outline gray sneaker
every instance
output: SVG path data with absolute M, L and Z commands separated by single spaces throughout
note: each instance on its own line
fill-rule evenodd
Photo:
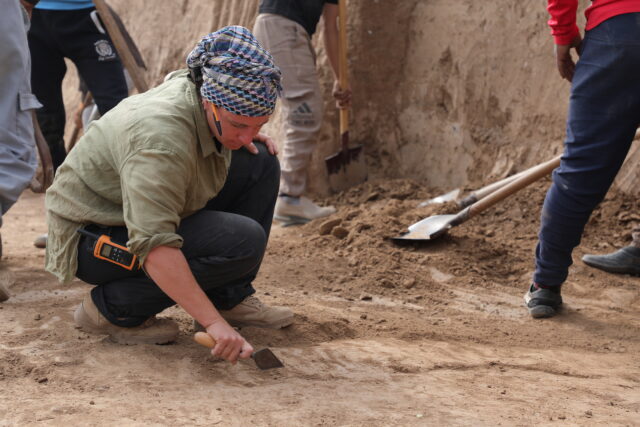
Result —
M 336 209 L 332 206 L 323 207 L 319 206 L 309 199 L 303 196 L 299 197 L 279 196 L 276 203 L 274 215 L 275 219 L 281 222 L 285 225 L 304 224 L 312 220 L 328 216 L 336 212 Z
M 141 325 L 134 327 L 122 327 L 115 325 L 110 322 L 99 312 L 92 299 L 88 293 L 74 313 L 74 320 L 77 327 L 84 331 L 89 333 L 109 335 L 112 341 L 122 344 L 166 344 L 175 341 L 178 335 L 179 329 L 176 323 L 168 319 L 158 319 L 154 316 L 150 317 Z

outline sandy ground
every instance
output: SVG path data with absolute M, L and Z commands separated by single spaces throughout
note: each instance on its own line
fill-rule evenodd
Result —
M 340 207 L 331 230 L 321 221 L 295 228 L 274 227 L 264 265 L 255 285 L 264 302 L 291 306 L 296 313 L 296 324 L 279 332 L 247 328 L 241 331 L 256 347 L 270 346 L 285 363 L 285 369 L 260 372 L 249 360 L 234 367 L 214 359 L 192 341 L 191 319 L 179 307 L 162 313 L 180 323 L 181 334 L 177 344 L 165 346 L 121 346 L 73 328 L 72 312 L 90 287 L 78 281 L 62 287 L 43 270 L 44 252 L 31 246 L 34 238 L 45 231 L 43 197 L 27 192 L 3 220 L 4 259 L 0 262 L 0 277 L 14 296 L 0 307 L 0 425 L 268 425 L 272 426 L 551 425 L 640 425 L 640 279 L 592 270 L 579 262 L 583 253 L 606 253 L 629 242 L 631 225 L 640 221 L 636 199 L 612 192 L 590 221 L 563 293 L 567 307 L 558 318 L 535 321 L 529 318 L 521 300 L 531 276 L 539 210 L 548 181 L 536 185 L 456 229 L 433 243 L 396 247 L 389 239 L 417 220 L 450 207 L 415 208 L 419 202 L 451 188 L 427 188 L 415 181 L 372 182 L 326 200 Z M 354 92 L 353 141 L 366 143 L 371 176 L 411 177 L 430 186 L 486 182 L 552 157 L 561 147 L 568 87 L 555 74 L 544 6 L 541 2 L 412 0 L 389 7 L 385 1 L 354 0 L 350 2 L 350 69 Z M 185 55 L 201 36 L 226 24 L 252 25 L 256 10 L 256 0 L 162 0 L 153 9 L 143 2 L 112 1 L 137 41 L 149 66 L 148 81 L 158 83 L 166 73 L 182 66 Z M 336 150 L 338 121 L 329 96 L 330 76 L 320 41 L 319 66 L 328 113 L 310 172 L 315 191 L 324 192 L 324 156 Z M 73 77 L 64 86 L 69 116 L 78 104 Z M 637 186 L 636 174 L 629 172 L 626 189 Z
M 260 372 L 249 360 L 234 366 L 215 360 L 191 340 L 193 333 L 189 316 L 176 306 L 161 314 L 179 321 L 182 330 L 177 344 L 165 346 L 120 346 L 103 337 L 85 334 L 74 328 L 71 314 L 89 287 L 78 281 L 63 287 L 43 270 L 43 252 L 31 246 L 34 238 L 45 231 L 42 196 L 27 192 L 5 218 L 2 233 L 5 255 L 0 264 L 0 275 L 14 296 L 0 306 L 0 425 L 347 425 L 351 426 L 416 425 L 640 425 L 640 285 L 637 278 L 609 275 L 586 267 L 578 259 L 585 252 L 607 252 L 627 242 L 630 223 L 639 220 L 632 198 L 611 194 L 591 220 L 564 293 L 567 304 L 563 314 L 551 320 L 530 320 L 521 299 L 530 276 L 538 212 L 547 182 L 534 186 L 430 244 L 397 247 L 387 239 L 417 219 L 444 208 L 414 208 L 418 202 L 436 194 L 408 180 L 366 184 L 331 200 L 341 209 L 332 219 L 341 223 L 327 235 L 318 221 L 298 228 L 275 227 L 256 287 L 265 302 L 290 306 L 296 311 L 296 324 L 279 332 L 247 328 L 241 331 L 256 347 L 270 346 L 285 363 L 285 369 Z

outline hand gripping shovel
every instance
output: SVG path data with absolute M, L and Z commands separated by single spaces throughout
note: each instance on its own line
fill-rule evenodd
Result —
M 285 367 L 282 363 L 269 348 L 256 351 L 250 356 L 254 360 L 257 367 L 262 370 Z M 213 348 L 217 342 L 207 333 L 203 332 L 196 332 L 193 339 L 199 344 L 209 348 Z
M 325 158 L 328 174 L 330 187 L 332 191 L 337 192 L 342 191 L 363 182 L 367 179 L 367 170 L 364 155 L 363 145 L 349 147 L 349 110 L 343 107 L 340 111 L 340 120 L 341 150 Z M 339 0 L 338 4 L 339 8 L 339 80 L 340 86 L 343 90 L 348 87 L 348 80 L 346 28 L 346 0 Z
M 451 228 L 461 224 L 518 191 L 550 173 L 560 165 L 560 161 L 561 155 L 526 171 L 518 178 L 482 199 L 465 208 L 457 214 L 445 215 L 437 215 L 426 218 L 410 226 L 407 232 L 400 236 L 391 239 L 398 242 L 414 240 L 418 241 L 433 240 L 443 235 Z

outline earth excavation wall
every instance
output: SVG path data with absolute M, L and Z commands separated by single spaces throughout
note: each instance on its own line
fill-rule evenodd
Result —
M 483 2 L 468 0 L 405 0 L 401 2 L 386 0 L 348 0 L 349 71 L 354 95 L 350 134 L 352 142 L 365 145 L 372 178 L 412 178 L 430 187 L 451 188 L 459 186 L 477 187 L 548 159 L 561 152 L 569 88 L 556 72 L 552 41 L 546 22 L 548 18 L 545 0 L 528 1 L 498 0 Z M 155 0 L 151 2 L 132 2 L 125 0 L 111 0 L 110 4 L 121 16 L 138 45 L 148 65 L 148 79 L 152 85 L 160 83 L 167 72 L 183 67 L 185 56 L 201 36 L 224 25 L 239 24 L 251 28 L 257 12 L 258 0 Z M 322 194 L 329 192 L 323 158 L 339 149 L 338 118 L 330 94 L 333 79 L 326 59 L 320 30 L 313 38 L 318 52 L 318 69 L 324 88 L 326 117 L 310 172 L 310 191 Z M 637 171 L 627 165 L 617 182 L 624 190 L 633 191 Z M 79 100 L 71 77 L 66 85 L 67 101 L 72 111 Z M 266 131 L 280 140 L 280 119 L 277 113 Z M 582 0 L 581 11 L 590 3 Z M 580 12 L 579 26 L 585 25 Z

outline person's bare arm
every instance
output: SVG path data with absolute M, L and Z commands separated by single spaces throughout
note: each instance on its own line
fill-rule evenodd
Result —
M 145 271 L 163 291 L 201 324 L 216 341 L 216 345 L 212 350 L 212 354 L 227 360 L 235 364 L 238 358 L 249 358 L 253 350 L 252 346 L 234 329 L 224 320 L 196 281 L 181 250 L 177 248 L 165 246 L 158 246 L 149 253 L 144 264 Z
M 582 39 L 580 35 L 574 37 L 570 44 L 566 45 L 555 45 L 557 67 L 561 77 L 571 82 L 574 74 L 576 65 L 571 54 L 571 49 L 575 48 L 577 54 L 580 55 L 580 50 Z
M 24 0 L 20 0 L 21 5 L 25 8 L 30 19 L 32 16 L 32 12 L 35 5 L 33 2 L 29 2 Z
M 339 82 L 339 47 L 338 14 L 338 5 L 335 4 L 325 3 L 323 10 L 324 36 L 324 43 L 328 59 L 334 75 L 334 84 L 332 93 L 336 101 L 338 108 L 345 108 L 349 106 L 351 98 L 351 87 L 341 88 Z

